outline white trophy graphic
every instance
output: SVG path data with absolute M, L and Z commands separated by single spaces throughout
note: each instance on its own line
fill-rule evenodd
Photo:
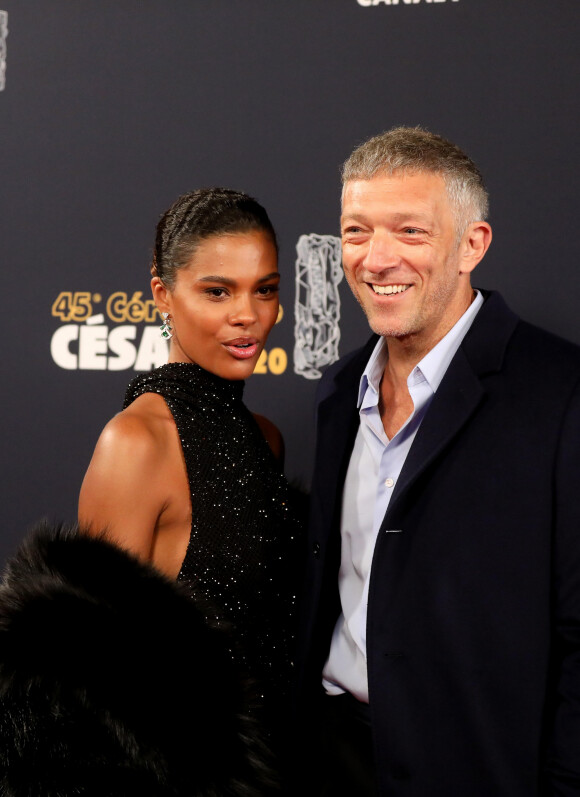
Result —
M 338 346 L 340 338 L 340 299 L 338 286 L 343 277 L 341 262 L 341 240 L 336 236 L 311 234 L 301 235 L 297 243 L 295 306 L 295 327 L 294 372 L 308 379 L 318 379 L 321 375 L 320 368 L 331 364 L 338 359 Z
M 6 66 L 6 61 L 7 51 L 6 40 L 8 33 L 8 12 L 0 10 L 0 91 L 4 90 L 5 86 Z

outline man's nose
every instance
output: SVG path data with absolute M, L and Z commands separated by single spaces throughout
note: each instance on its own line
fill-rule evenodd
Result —
M 378 273 L 383 270 L 397 266 L 400 261 L 400 259 L 396 242 L 388 233 L 375 232 L 370 240 L 369 247 L 364 262 L 364 266 L 373 273 Z

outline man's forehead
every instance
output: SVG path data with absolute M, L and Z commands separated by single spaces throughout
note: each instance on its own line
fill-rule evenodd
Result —
M 376 175 L 368 179 L 353 179 L 344 184 L 342 203 L 343 217 L 345 213 L 349 215 L 363 213 L 375 203 L 390 205 L 394 212 L 405 215 L 409 210 L 426 213 L 439 203 L 448 204 L 447 190 L 443 176 L 439 173 L 428 171 L 398 171 L 396 172 Z
M 348 180 L 344 185 L 344 193 L 397 190 L 425 188 L 427 190 L 445 190 L 446 186 L 443 173 L 430 170 L 408 169 L 399 169 L 393 171 L 379 172 L 369 177 L 359 177 Z

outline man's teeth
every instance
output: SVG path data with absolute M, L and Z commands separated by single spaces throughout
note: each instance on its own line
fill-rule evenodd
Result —
M 411 286 L 402 284 L 400 285 L 389 285 L 383 286 L 372 284 L 372 288 L 375 293 L 382 295 L 389 295 L 397 293 L 401 293 L 407 290 Z

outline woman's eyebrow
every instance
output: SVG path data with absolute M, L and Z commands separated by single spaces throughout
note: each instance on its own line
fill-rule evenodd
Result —
M 198 278 L 198 282 L 218 282 L 223 283 L 229 285 L 235 285 L 235 280 L 223 276 L 215 275 L 209 275 L 202 277 Z
M 213 283 L 218 282 L 229 286 L 233 286 L 236 284 L 236 280 L 224 276 L 216 275 L 206 275 L 198 278 L 197 282 L 209 282 Z M 277 271 L 269 274 L 257 280 L 258 283 L 262 283 L 276 278 L 280 278 L 280 273 Z

